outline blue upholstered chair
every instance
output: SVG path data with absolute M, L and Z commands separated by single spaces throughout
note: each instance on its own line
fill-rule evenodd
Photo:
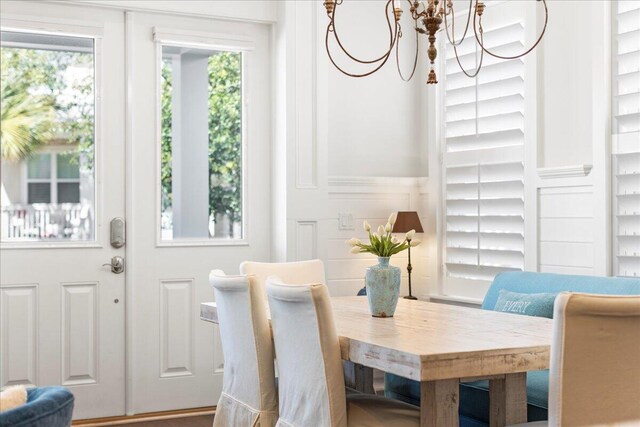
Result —
M 69 390 L 63 387 L 55 386 L 49 387 L 39 387 L 28 389 L 27 394 L 27 403 L 22 406 L 0 413 L 0 427 L 66 427 L 71 425 L 74 402 L 74 396 Z
M 632 279 L 525 272 L 508 272 L 497 275 L 485 297 L 481 309 L 494 310 L 501 289 L 519 293 L 559 293 L 564 291 L 616 295 L 640 295 L 640 279 Z M 460 425 L 466 427 L 487 426 L 489 422 L 489 404 L 488 381 L 478 381 L 460 384 Z M 547 420 L 548 414 L 549 371 L 544 371 L 528 372 L 527 377 L 528 421 L 538 421 Z M 393 374 L 385 374 L 385 396 L 398 399 L 419 406 L 420 387 L 419 383 Z

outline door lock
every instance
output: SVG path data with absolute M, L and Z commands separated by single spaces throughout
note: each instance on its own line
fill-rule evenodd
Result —
M 120 256 L 115 256 L 111 258 L 111 263 L 107 263 L 102 265 L 104 266 L 108 266 L 111 268 L 111 272 L 116 274 L 120 274 L 124 272 L 124 258 Z

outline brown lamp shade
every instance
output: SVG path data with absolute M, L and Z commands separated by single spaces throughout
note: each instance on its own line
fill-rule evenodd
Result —
M 415 232 L 420 233 L 424 232 L 417 212 L 413 211 L 406 211 L 404 212 L 398 212 L 397 215 L 396 223 L 394 224 L 392 232 L 397 233 L 405 233 L 411 230 L 415 230 Z

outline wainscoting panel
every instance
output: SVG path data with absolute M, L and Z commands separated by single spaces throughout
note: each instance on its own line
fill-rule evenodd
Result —
M 62 385 L 70 385 L 93 384 L 98 382 L 98 358 L 99 332 L 98 297 L 99 287 L 98 283 L 63 283 L 61 287 L 62 297 L 62 352 L 61 357 L 62 367 Z
M 37 291 L 37 285 L 1 287 L 0 292 L 0 321 L 1 325 L 0 340 L 0 357 L 1 361 L 0 378 L 0 387 L 11 385 L 23 384 L 36 385 L 37 381 L 37 306 L 38 302 Z
M 193 294 L 193 279 L 180 279 L 176 280 L 161 280 L 160 285 L 160 359 L 161 377 L 171 377 L 192 375 L 193 357 L 193 311 L 194 307 Z
M 296 260 L 308 260 L 317 258 L 317 221 L 296 221 Z
M 594 197 L 592 185 L 576 185 L 578 186 L 547 187 L 538 189 L 538 252 L 538 270 L 542 272 L 550 272 L 568 274 L 594 274 L 594 258 L 595 254 L 594 231 L 595 226 L 594 213 Z

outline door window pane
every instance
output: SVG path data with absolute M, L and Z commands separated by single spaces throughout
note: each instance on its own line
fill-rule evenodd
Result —
M 195 239 L 241 239 L 243 235 L 243 187 L 242 54 L 238 52 L 221 52 L 211 50 L 163 46 L 161 68 L 161 213 L 161 240 Z
M 95 104 L 94 40 L 89 38 L 1 31 L 0 44 L 2 125 L 0 129 L 2 141 L 1 154 L 1 236 L 3 241 L 74 240 L 94 240 L 95 232 L 94 120 Z

